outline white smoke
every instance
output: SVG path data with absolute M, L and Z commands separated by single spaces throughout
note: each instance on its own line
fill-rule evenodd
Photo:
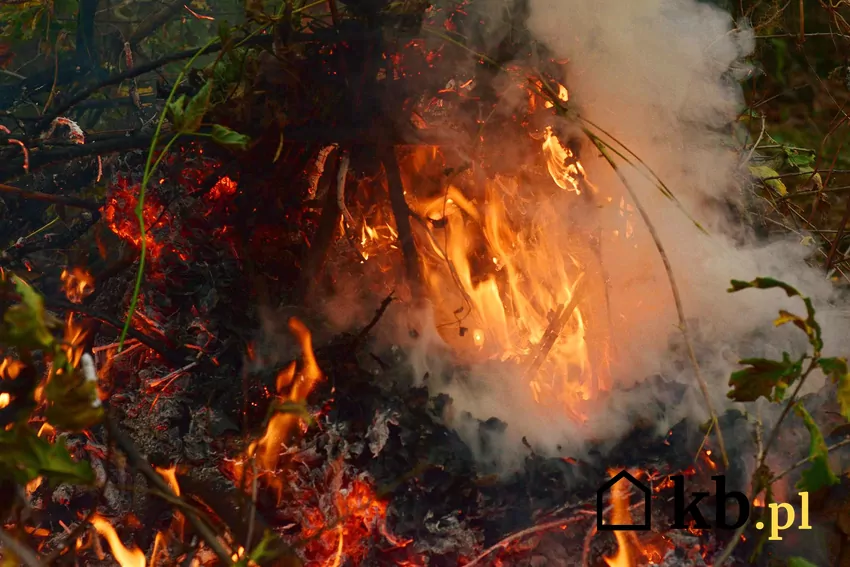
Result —
M 739 82 L 748 71 L 744 61 L 755 45 L 751 31 L 715 6 L 692 0 L 529 0 L 531 33 L 559 58 L 568 59 L 567 76 L 560 79 L 570 90 L 569 108 L 613 135 L 635 153 L 665 182 L 687 212 L 708 229 L 705 236 L 645 175 L 621 162 L 620 167 L 648 212 L 669 257 L 683 300 L 684 312 L 697 331 L 702 368 L 717 408 L 727 408 L 728 377 L 740 357 L 759 352 L 770 356 L 804 347 L 794 329 L 771 329 L 779 308 L 799 312 L 803 306 L 778 291 L 727 292 L 730 280 L 767 276 L 785 280 L 819 301 L 828 354 L 835 341 L 846 335 L 847 324 L 826 302 L 834 292 L 823 274 L 805 264 L 812 251 L 794 237 L 765 244 L 749 239 L 739 218 L 730 218 L 728 203 L 739 203 L 746 186 L 740 151 L 732 145 L 732 131 L 744 104 Z M 480 450 L 480 433 L 475 422 L 462 419 L 463 411 L 483 420 L 494 416 L 507 423 L 506 442 L 492 457 L 508 465 L 524 452 L 522 437 L 538 451 L 580 456 L 588 441 L 611 440 L 627 432 L 658 392 L 615 392 L 604 408 L 589 408 L 582 426 L 563 414 L 541 410 L 516 367 L 496 362 L 474 365 L 459 374 L 429 312 L 414 311 L 406 304 L 395 304 L 378 327 L 379 338 L 400 345 L 409 353 L 416 377 L 431 376 L 429 383 L 455 401 L 448 419 L 474 449 Z M 667 274 L 645 224 L 633 210 L 625 219 L 618 204 L 633 205 L 616 173 L 588 142 L 580 154 L 589 178 L 610 203 L 587 210 L 580 219 L 565 216 L 565 221 L 597 226 L 603 231 L 623 230 L 627 219 L 634 237 L 606 243 L 601 254 L 609 280 L 614 329 L 613 378 L 619 390 L 654 374 L 695 386 L 692 369 L 669 356 L 670 340 L 679 340 L 678 320 Z M 682 418 L 707 419 L 706 403 L 695 392 L 678 406 L 653 416 L 662 432 Z M 353 302 L 349 294 L 338 296 L 328 314 L 345 325 L 371 315 L 363 302 Z M 500 0 L 475 3 L 483 15 L 505 8 Z M 493 44 L 498 44 L 500 28 L 493 26 Z M 448 385 L 442 385 L 439 376 L 453 375 Z M 753 334 L 765 330 L 764 338 L 754 341 Z

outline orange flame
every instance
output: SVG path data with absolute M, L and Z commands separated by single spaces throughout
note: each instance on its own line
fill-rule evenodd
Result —
M 246 468 L 246 464 L 255 458 L 258 466 L 268 473 L 275 472 L 286 444 L 292 439 L 302 422 L 302 416 L 296 411 L 286 410 L 277 412 L 271 417 L 263 435 L 249 445 L 242 459 L 238 461 L 229 463 L 229 468 L 235 476 L 243 480 L 254 474 Z M 315 357 L 312 346 L 312 337 L 307 327 L 298 319 L 293 317 L 288 322 L 289 329 L 301 346 L 302 354 L 302 367 L 299 371 L 294 361 L 278 373 L 276 380 L 276 401 L 280 404 L 303 405 L 313 389 L 323 376 Z M 266 483 L 276 489 L 279 499 L 285 486 L 280 477 L 266 475 Z M 254 349 L 249 349 L 250 357 Z
M 176 466 L 172 466 L 166 469 L 158 467 L 155 468 L 156 472 L 160 474 L 166 481 L 169 486 L 174 492 L 176 496 L 180 497 L 181 493 L 176 474 Z M 172 528 L 178 537 L 182 538 L 184 529 L 185 521 L 184 516 L 179 512 L 175 512 Z
M 124 546 L 115 530 L 108 520 L 96 514 L 91 517 L 91 522 L 99 534 L 105 538 L 110 546 L 114 557 L 121 567 L 145 567 L 146 563 L 144 552 L 137 548 L 128 549 Z
M 63 283 L 65 293 L 68 299 L 74 303 L 81 303 L 84 298 L 91 294 L 94 290 L 95 279 L 90 274 L 81 268 L 75 267 L 70 272 L 65 268 L 60 276 Z
M 637 551 L 639 547 L 634 532 L 614 531 L 619 550 L 613 558 L 603 558 L 609 567 L 637 567 Z M 612 508 L 611 523 L 618 525 L 629 525 L 633 523 L 629 509 L 631 488 L 630 483 L 621 481 L 612 486 L 610 496 Z M 617 471 L 609 471 L 610 474 Z
M 554 203 L 539 199 L 519 178 L 498 176 L 492 180 L 484 180 L 484 187 L 461 190 L 462 182 L 475 183 L 471 175 L 467 179 L 462 176 L 432 197 L 419 200 L 412 205 L 423 221 L 417 225 L 420 246 L 423 250 L 423 269 L 430 296 L 438 310 L 437 327 L 444 331 L 443 337 L 450 345 L 474 358 L 510 359 L 525 366 L 543 350 L 546 337 L 554 335 L 555 340 L 542 359 L 544 366 L 534 368 L 526 378 L 533 398 L 540 403 L 552 403 L 577 416 L 576 402 L 591 398 L 595 392 L 589 345 L 586 340 L 587 312 L 580 304 L 565 318 L 563 328 L 553 328 L 553 315 L 562 311 L 570 304 L 577 279 L 585 271 L 586 259 L 564 248 L 566 235 L 552 234 L 552 228 L 564 224 Z M 441 155 L 432 148 L 418 148 L 402 162 L 405 187 L 416 187 Z M 553 177 L 556 181 L 567 179 L 573 184 L 559 183 L 578 191 L 581 171 L 577 161 Z M 565 152 L 550 132 L 548 144 Z M 471 328 L 472 332 L 457 332 L 458 327 Z M 480 197 L 473 199 L 466 194 L 476 191 Z

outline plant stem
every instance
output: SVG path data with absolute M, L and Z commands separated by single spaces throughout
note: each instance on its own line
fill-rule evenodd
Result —
M 168 108 L 172 102 L 177 89 L 188 70 L 202 53 L 216 42 L 218 38 L 214 38 L 198 50 L 181 71 L 174 83 L 162 111 L 155 130 L 153 139 L 150 144 L 143 177 L 140 187 L 135 213 L 139 222 L 140 232 L 140 257 L 136 280 L 127 318 L 119 339 L 118 353 L 123 349 L 124 342 L 132 320 L 139 297 L 146 257 L 146 232 L 144 220 L 144 203 L 146 187 L 156 167 L 178 137 L 179 133 L 175 134 L 163 150 L 155 162 L 153 157 L 165 119 Z
M 696 379 L 703 396 L 711 417 L 711 423 L 716 435 L 724 466 L 728 468 L 729 462 L 724 440 L 720 426 L 717 413 L 711 400 L 707 384 L 701 372 L 696 356 L 688 324 L 685 317 L 680 294 L 668 256 L 659 236 L 648 214 L 642 205 L 631 185 L 608 153 L 608 145 L 586 129 L 585 133 L 597 147 L 608 162 L 624 185 L 641 217 L 648 229 L 663 262 L 671 288 L 678 316 L 680 329 L 683 335 L 687 347 L 688 355 L 694 370 Z

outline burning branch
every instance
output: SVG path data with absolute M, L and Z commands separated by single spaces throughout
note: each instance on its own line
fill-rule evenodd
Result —
M 648 214 L 642 205 L 631 185 L 608 152 L 610 146 L 586 129 L 585 133 L 596 146 L 611 166 L 625 187 L 649 231 L 655 245 L 662 259 L 672 291 L 679 321 L 679 325 L 682 332 L 698 384 L 710 414 L 712 426 L 716 435 L 724 466 L 728 467 L 729 461 L 717 414 L 709 393 L 707 384 L 701 372 L 684 312 L 679 291 L 669 258 L 658 234 Z
M 529 381 L 533 380 L 575 310 L 584 292 L 585 273 L 581 273 L 577 279 L 570 294 L 569 302 L 561 306 L 561 307 L 552 319 L 542 338 L 525 374 L 525 379 Z
M 418 255 L 412 233 L 410 218 L 410 211 L 404 193 L 404 189 L 394 147 L 384 145 L 379 148 L 379 157 L 384 166 L 389 190 L 391 204 L 400 243 L 405 262 L 407 279 L 414 296 L 418 296 L 421 290 L 422 280 Z

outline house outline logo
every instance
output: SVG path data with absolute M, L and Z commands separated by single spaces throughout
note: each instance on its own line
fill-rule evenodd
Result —
M 597 531 L 647 531 L 651 529 L 651 489 L 639 481 L 626 470 L 623 470 L 601 486 L 597 491 L 596 505 L 597 511 Z M 642 524 L 633 524 L 623 525 L 606 523 L 604 517 L 604 498 L 606 493 L 615 485 L 622 480 L 626 480 L 643 493 L 644 499 L 644 520 Z

